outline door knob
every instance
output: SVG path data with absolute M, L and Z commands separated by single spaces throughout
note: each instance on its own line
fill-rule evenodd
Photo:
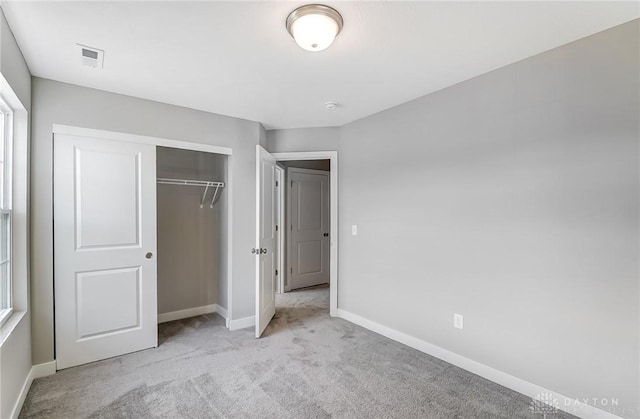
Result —
M 151 259 L 153 255 L 151 252 L 147 252 L 149 253 L 146 253 L 145 257 L 148 259 Z
M 265 248 L 261 248 L 263 249 L 259 249 L 261 250 L 261 254 L 265 254 L 267 253 L 267 249 Z
M 324 237 L 328 237 L 330 235 L 328 233 L 324 233 L 323 235 Z
M 255 248 L 252 248 L 251 251 L 252 254 L 260 254 L 259 250 Z

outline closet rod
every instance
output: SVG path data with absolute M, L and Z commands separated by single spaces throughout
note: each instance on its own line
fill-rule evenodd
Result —
M 210 204 L 210 208 L 213 208 L 214 202 L 220 188 L 224 187 L 224 182 L 208 181 L 197 180 L 181 179 L 158 178 L 156 183 L 160 184 L 179 185 L 205 187 L 204 192 L 200 204 L 200 208 L 203 208 L 207 193 L 210 187 L 215 188 Z

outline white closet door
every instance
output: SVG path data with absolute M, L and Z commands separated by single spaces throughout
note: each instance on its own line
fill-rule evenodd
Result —
M 58 370 L 65 368 L 157 346 L 156 189 L 156 168 L 155 146 L 76 136 L 56 134 L 54 140 L 54 212 L 56 357 Z
M 259 338 L 275 314 L 275 297 L 277 284 L 275 272 L 277 250 L 276 246 L 275 217 L 274 205 L 275 199 L 275 158 L 264 149 L 258 145 L 257 150 L 257 232 L 256 236 L 257 246 L 257 256 L 258 260 L 256 272 L 256 322 L 255 337 Z

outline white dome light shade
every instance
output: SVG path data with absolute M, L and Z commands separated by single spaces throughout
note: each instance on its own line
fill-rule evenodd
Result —
M 309 51 L 320 51 L 325 49 L 331 45 L 338 31 L 338 25 L 334 20 L 326 16 L 310 14 L 299 18 L 292 25 L 291 30 L 296 43 L 302 48 Z
M 313 4 L 301 7 L 291 12 L 286 21 L 286 25 L 287 29 L 298 45 L 305 50 L 314 52 L 324 50 L 330 46 L 342 28 L 343 22 L 342 18 L 336 10 L 326 6 Z

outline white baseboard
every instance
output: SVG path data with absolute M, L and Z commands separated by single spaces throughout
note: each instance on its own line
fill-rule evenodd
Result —
M 532 398 L 541 398 L 554 404 L 556 408 L 585 419 L 623 419 L 618 416 L 589 405 L 578 400 L 550 390 L 511 375 L 422 340 L 341 309 L 337 309 L 337 316 L 343 319 L 413 348 L 471 372 L 482 377 Z
M 216 308 L 215 312 L 225 319 L 229 318 L 228 317 L 228 313 L 226 309 L 217 304 L 216 303 Z
M 56 364 L 55 360 L 50 362 L 36 365 L 33 365 L 29 372 L 21 389 L 18 399 L 15 404 L 10 417 L 12 419 L 17 419 L 20 413 L 29 390 L 34 379 L 43 377 L 55 374 L 56 370 Z
M 165 313 L 158 314 L 158 323 L 163 323 L 176 320 L 207 314 L 215 313 L 219 313 L 222 317 L 227 318 L 227 310 L 217 304 L 208 305 L 197 307 L 181 310 Z
M 34 365 L 32 366 L 31 373 L 33 379 L 35 379 L 52 375 L 56 373 L 56 360 L 50 362 Z
M 250 327 L 255 326 L 255 316 L 249 316 L 251 317 L 240 318 L 242 319 L 230 320 L 228 322 L 228 328 L 232 331 L 246 328 Z

